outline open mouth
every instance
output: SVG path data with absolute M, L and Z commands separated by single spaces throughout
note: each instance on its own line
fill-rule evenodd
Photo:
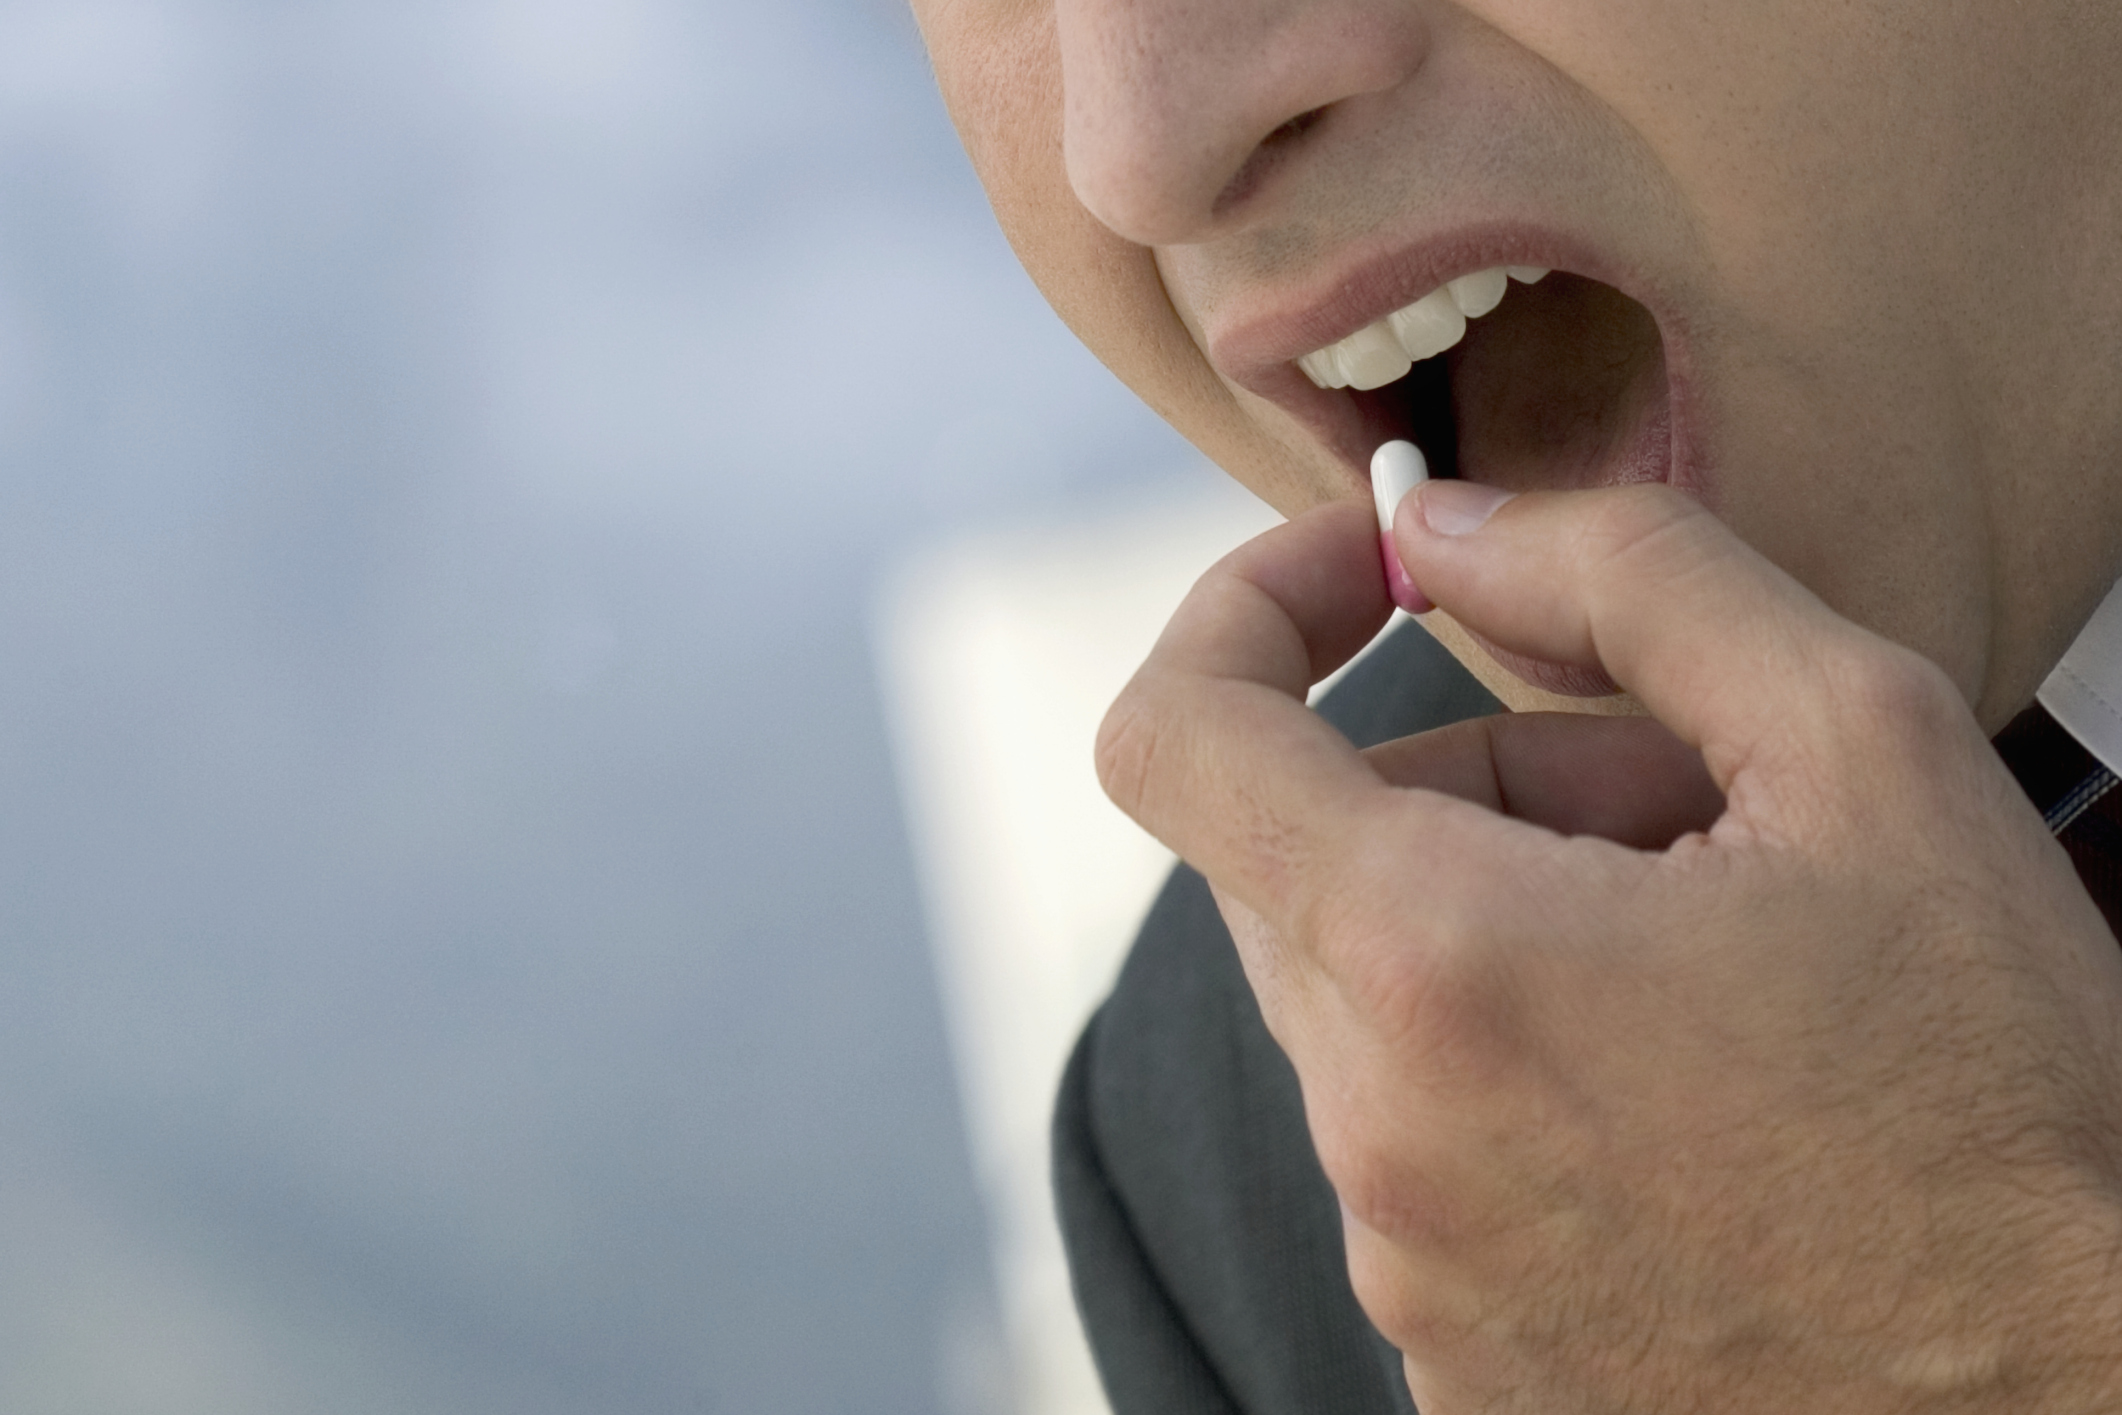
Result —
M 1423 448 L 1433 475 L 1469 479 L 1515 491 L 1581 488 L 1673 479 L 1672 402 L 1663 337 L 1650 310 L 1619 290 L 1589 277 L 1523 268 L 1499 268 L 1457 280 L 1336 343 L 1303 356 L 1297 365 L 1327 400 L 1347 400 L 1335 415 L 1335 441 L 1367 448 L 1403 438 Z M 1532 684 L 1568 696 L 1604 696 L 1618 690 L 1603 672 L 1524 658 L 1474 635 L 1500 664 Z
M 1435 476 L 1459 476 L 1516 491 L 1579 488 L 1668 479 L 1671 473 L 1671 413 L 1663 339 L 1649 310 L 1617 289 L 1586 277 L 1518 268 L 1506 284 L 1501 268 L 1447 286 L 1299 362 L 1309 380 L 1329 389 L 1342 383 L 1366 448 L 1400 437 L 1422 446 Z

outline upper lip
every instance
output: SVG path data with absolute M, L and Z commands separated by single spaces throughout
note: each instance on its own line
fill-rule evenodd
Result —
M 1307 272 L 1303 280 L 1268 290 L 1217 313 L 1204 327 L 1204 347 L 1213 367 L 1232 382 L 1276 404 L 1315 433 L 1362 478 L 1373 449 L 1362 444 L 1360 420 L 1347 393 L 1320 389 L 1296 367 L 1295 359 L 1339 341 L 1460 276 L 1501 266 L 1536 266 L 1582 276 L 1614 287 L 1649 310 L 1663 340 L 1674 430 L 1674 482 L 1691 483 L 1682 437 L 1687 368 L 1684 325 L 1671 298 L 1644 276 L 1578 237 L 1529 225 L 1500 223 L 1430 234 L 1392 244 L 1379 243 Z

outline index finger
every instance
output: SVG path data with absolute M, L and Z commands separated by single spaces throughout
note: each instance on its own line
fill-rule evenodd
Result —
M 1105 719 L 1096 745 L 1099 776 L 1108 794 L 1131 818 L 1266 918 L 1285 921 L 1316 861 L 1335 857 L 1337 844 L 1392 792 L 1348 741 L 1304 704 L 1307 689 L 1372 638 L 1390 612 L 1377 559 L 1375 522 L 1361 504 L 1340 501 L 1302 516 L 1240 547 L 1201 578 Z

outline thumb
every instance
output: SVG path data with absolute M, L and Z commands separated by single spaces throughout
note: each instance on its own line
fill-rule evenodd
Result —
M 1934 666 L 1841 618 L 1798 582 L 1739 539 L 1692 497 L 1659 484 L 1511 496 L 1487 486 L 1448 481 L 1427 483 L 1403 503 L 1393 525 L 1398 554 L 1424 592 L 1468 628 L 1515 654 L 1577 669 L 1602 669 L 1685 742 L 1703 751 L 1720 786 L 1730 789 L 1732 772 L 1767 746 L 1805 740 L 1816 748 L 1846 732 L 1835 707 L 1853 685 L 1872 683 L 1885 691 L 1920 685 L 1919 696 L 1946 695 L 1965 713 L 1956 691 Z

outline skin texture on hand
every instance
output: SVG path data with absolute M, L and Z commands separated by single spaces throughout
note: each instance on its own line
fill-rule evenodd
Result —
M 1518 496 L 1459 536 L 1434 531 L 1482 489 L 1431 484 L 1400 509 L 1395 541 L 1415 580 L 1452 615 L 1513 652 L 1605 671 L 1644 702 L 1655 722 L 1524 714 L 1358 751 L 1303 706 L 1306 689 L 1367 641 L 1388 612 L 1365 509 L 1327 505 L 1241 548 L 1203 579 L 1106 721 L 1100 772 L 1115 801 L 1209 877 L 1271 1029 L 1296 1066 L 1320 1158 L 1345 1207 L 1351 1279 L 1368 1313 L 1399 1349 L 1423 1412 L 2103 1410 L 2122 1394 L 2122 952 L 1947 677 L 1926 660 L 1840 618 L 1682 494 L 1658 486 Z

